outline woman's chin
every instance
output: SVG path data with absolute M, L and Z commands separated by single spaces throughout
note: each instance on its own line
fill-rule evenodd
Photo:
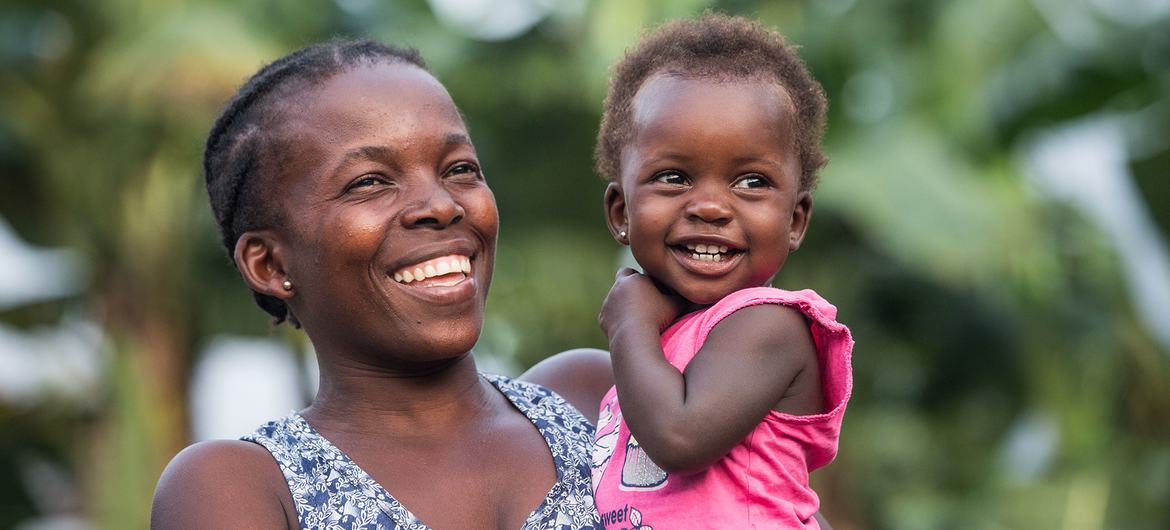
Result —
M 443 322 L 436 326 L 427 326 L 431 328 L 421 332 L 415 337 L 425 337 L 425 343 L 417 345 L 404 353 L 414 360 L 422 362 L 432 361 L 457 360 L 467 356 L 475 345 L 482 329 L 482 319 L 477 323 L 466 323 L 462 325 L 458 323 Z

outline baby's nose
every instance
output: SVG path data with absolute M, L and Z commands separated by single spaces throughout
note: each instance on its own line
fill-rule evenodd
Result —
M 685 210 L 687 217 L 693 220 L 709 223 L 722 224 L 728 222 L 731 218 L 732 212 L 725 198 L 718 194 L 704 194 L 689 202 Z

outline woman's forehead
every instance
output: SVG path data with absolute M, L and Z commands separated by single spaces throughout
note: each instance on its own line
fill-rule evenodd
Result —
M 443 150 L 440 146 L 455 143 L 471 144 L 461 117 L 443 86 L 425 70 L 407 64 L 382 64 L 354 67 L 298 93 L 299 97 L 286 99 L 279 112 L 278 123 L 268 131 L 277 147 L 271 154 L 282 178 L 303 177 L 294 180 L 318 181 L 351 157 L 377 149 L 382 155 L 373 158 L 397 160 L 402 163 L 427 162 Z
M 466 128 L 459 113 L 445 88 L 429 73 L 413 65 L 380 63 L 352 68 L 298 92 L 295 97 L 285 99 L 269 132 L 287 148 L 291 147 L 295 150 L 350 149 L 355 142 L 367 145 L 391 145 L 400 148 L 428 138 L 445 138 L 454 134 L 466 135 Z
M 289 100 L 285 110 L 291 111 L 294 116 L 298 114 L 311 114 L 316 119 L 366 117 L 371 111 L 380 116 L 392 114 L 427 114 L 458 119 L 459 115 L 454 103 L 443 85 L 428 72 L 414 65 L 405 63 L 388 63 L 384 61 L 350 68 L 299 91 L 297 95 Z

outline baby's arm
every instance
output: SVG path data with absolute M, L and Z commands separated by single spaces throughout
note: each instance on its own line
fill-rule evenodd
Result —
M 665 471 L 679 473 L 700 471 L 728 453 L 776 406 L 786 402 L 793 382 L 805 372 L 816 373 L 816 351 L 806 320 L 796 308 L 767 304 L 740 309 L 717 324 L 683 374 L 665 360 L 658 338 L 663 326 L 675 317 L 665 318 L 672 302 L 655 288 L 649 278 L 635 272 L 620 275 L 603 308 L 601 323 L 609 338 L 618 395 L 625 420 L 648 456 Z M 819 400 L 808 410 L 783 410 L 799 414 L 819 412 Z M 808 407 L 797 400 L 797 409 Z

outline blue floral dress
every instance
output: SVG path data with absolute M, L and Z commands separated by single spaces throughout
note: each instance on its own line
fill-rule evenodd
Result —
M 240 438 L 261 445 L 270 452 L 281 468 L 293 498 L 301 527 L 305 530 L 425 530 L 429 529 L 346 455 L 316 431 L 298 413 L 294 412 L 285 418 L 265 424 L 254 433 Z M 590 445 L 594 437 L 594 427 L 574 408 L 553 392 L 541 386 L 496 375 L 482 374 L 528 418 L 543 436 L 552 454 L 558 479 L 541 503 L 525 521 L 522 530 L 570 530 L 602 528 L 591 491 Z

